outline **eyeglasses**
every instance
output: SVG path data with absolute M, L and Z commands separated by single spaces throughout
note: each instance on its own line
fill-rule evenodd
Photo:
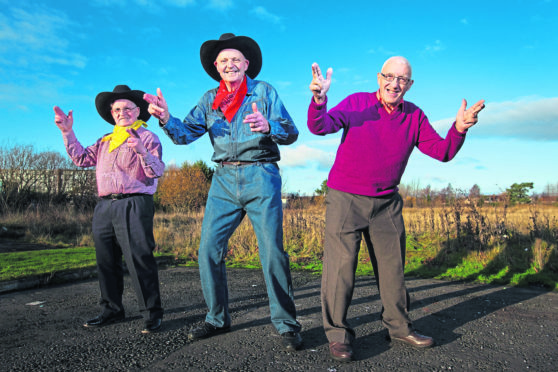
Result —
M 397 82 L 404 86 L 408 84 L 411 80 L 412 79 L 402 76 L 396 76 L 392 74 L 386 74 L 380 73 L 381 76 L 388 82 L 392 82 L 397 79 Z
M 131 111 L 137 108 L 137 106 L 136 106 L 132 108 L 128 107 L 112 109 L 111 112 L 118 115 L 119 114 L 123 113 L 126 114 L 130 114 Z
M 237 65 L 244 61 L 243 60 L 235 57 L 236 58 L 229 58 L 231 59 L 225 58 L 217 61 L 218 64 L 223 66 L 224 65 L 228 65 L 231 61 L 233 65 Z

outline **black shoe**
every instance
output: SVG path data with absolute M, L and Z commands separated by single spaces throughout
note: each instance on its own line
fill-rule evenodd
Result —
M 162 318 L 156 318 L 158 319 L 150 320 L 146 320 L 144 324 L 144 327 L 140 333 L 147 334 L 156 332 L 160 330 L 162 326 Z
M 96 328 L 121 321 L 125 318 L 124 312 L 117 312 L 119 313 L 114 313 L 106 315 L 107 314 L 102 314 L 96 317 L 85 322 L 83 326 L 90 328 Z
M 299 350 L 302 345 L 302 338 L 299 332 L 286 332 L 282 334 L 281 333 L 281 338 L 283 347 L 287 350 L 290 351 L 294 351 Z
M 195 340 L 211 337 L 218 334 L 225 333 L 230 331 L 230 327 L 216 327 L 206 322 L 205 321 L 202 325 L 197 328 L 191 330 L 188 335 L 188 339 L 192 341 Z

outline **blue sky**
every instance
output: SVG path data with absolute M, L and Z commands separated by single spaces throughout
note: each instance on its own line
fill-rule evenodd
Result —
M 500 193 L 515 182 L 534 182 L 536 192 L 543 192 L 546 185 L 558 185 L 556 161 L 558 157 L 558 75 L 556 71 L 558 44 L 555 26 L 558 22 L 558 2 L 553 0 L 463 1 L 401 1 L 393 2 L 355 1 L 175 0 L 88 0 L 28 0 L 22 1 L 0 0 L 0 108 L 3 112 L 1 145 L 33 144 L 37 150 L 52 150 L 65 153 L 60 133 L 54 123 L 53 105 L 74 111 L 74 130 L 82 144 L 89 145 L 112 128 L 98 116 L 94 104 L 95 95 L 121 84 L 152 93 L 160 86 L 174 116 L 183 118 L 203 94 L 217 84 L 204 72 L 199 59 L 199 48 L 203 42 L 229 32 L 254 38 L 263 51 L 263 66 L 258 78 L 273 84 L 300 131 L 299 140 L 292 145 L 281 147 L 284 191 L 311 194 L 327 176 L 340 138 L 338 134 L 321 137 L 311 135 L 306 126 L 306 113 L 310 98 L 311 64 L 316 61 L 323 69 L 333 67 L 333 81 L 328 95 L 330 108 L 352 92 L 377 90 L 376 75 L 385 60 L 394 55 L 407 56 L 413 67 L 414 85 L 405 97 L 423 109 L 438 132 L 443 136 L 453 121 L 463 97 L 471 104 L 481 99 L 486 99 L 486 108 L 479 116 L 479 123 L 469 131 L 464 147 L 453 161 L 443 164 L 416 151 L 412 155 L 402 182 L 440 190 L 450 184 L 456 189 L 468 191 L 474 184 L 479 185 L 482 193 Z M 174 146 L 151 118 L 149 128 L 159 135 L 164 146 L 163 159 L 167 164 L 203 160 L 211 165 L 212 150 L 207 135 L 188 146 Z

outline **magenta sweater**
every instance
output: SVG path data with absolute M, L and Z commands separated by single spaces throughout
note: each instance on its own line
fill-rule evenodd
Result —
M 337 132 L 342 129 L 343 133 L 333 166 L 329 174 L 327 185 L 331 188 L 348 193 L 370 196 L 381 196 L 396 192 L 409 158 L 415 146 L 423 153 L 442 162 L 447 162 L 457 154 L 465 139 L 465 133 L 459 133 L 453 124 L 448 132 L 445 139 L 441 138 L 433 128 L 422 110 L 412 103 L 405 101 L 390 115 L 378 100 L 375 93 L 357 93 L 350 95 L 329 111 L 326 107 L 327 101 L 319 105 L 312 99 L 308 111 L 308 127 L 311 132 L 318 135 L 324 135 Z

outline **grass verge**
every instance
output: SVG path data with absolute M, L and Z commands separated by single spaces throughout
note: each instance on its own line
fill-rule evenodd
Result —
M 53 249 L 46 250 L 0 253 L 0 281 L 16 280 L 37 275 L 49 274 L 69 270 L 75 270 L 92 268 L 96 267 L 95 249 L 92 247 L 79 247 L 75 248 Z M 173 256 L 155 253 L 155 257 L 169 256 Z
M 29 276 L 45 274 L 72 269 L 81 269 L 95 267 L 96 263 L 95 256 L 95 249 L 91 247 L 81 247 L 77 248 L 54 249 L 35 251 L 29 251 L 5 253 L 0 253 L 0 281 L 20 279 Z

